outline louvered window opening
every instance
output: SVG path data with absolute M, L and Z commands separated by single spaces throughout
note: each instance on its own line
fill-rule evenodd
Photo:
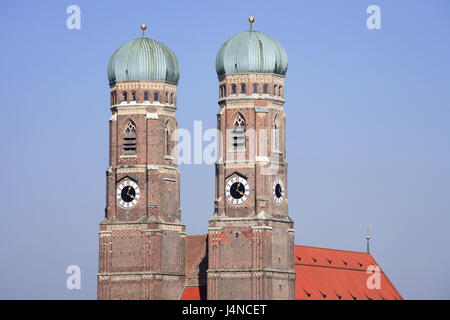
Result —
M 245 149 L 246 136 L 245 133 L 245 121 L 241 115 L 238 115 L 235 121 L 234 129 L 232 131 L 232 145 L 235 149 L 236 150 L 241 150 Z
M 135 155 L 136 153 L 136 129 L 133 123 L 129 122 L 127 126 L 123 137 L 124 141 L 123 142 L 123 146 L 124 154 L 127 155 Z

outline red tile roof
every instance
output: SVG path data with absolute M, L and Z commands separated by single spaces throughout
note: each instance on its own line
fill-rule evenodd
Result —
M 383 299 L 390 300 L 403 299 L 383 271 L 370 254 L 366 253 L 313 247 L 296 245 L 294 255 L 296 278 L 296 300 L 379 300 Z M 203 245 L 206 238 L 196 236 L 189 240 L 186 249 L 196 247 L 195 252 L 186 255 L 190 262 L 187 271 L 190 276 L 180 300 L 206 300 L 206 287 L 204 271 L 197 271 L 201 265 L 200 261 L 206 262 L 206 249 Z M 368 289 L 367 280 L 372 274 L 367 273 L 367 267 L 374 265 L 380 268 L 380 288 Z M 193 274 L 198 274 L 202 279 L 196 284 L 192 283 Z
M 402 298 L 383 271 L 370 254 L 366 253 L 302 246 L 295 246 L 294 258 L 295 260 L 296 282 L 296 299 L 325 300 L 323 299 L 344 300 L 379 300 L 384 299 L 389 300 Z M 374 265 L 380 268 L 380 288 L 369 289 L 367 285 L 368 278 L 374 273 L 367 273 L 367 267 Z

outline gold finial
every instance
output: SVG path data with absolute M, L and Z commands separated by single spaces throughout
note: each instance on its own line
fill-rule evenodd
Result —
M 140 29 L 141 27 L 142 33 L 142 37 L 144 37 L 144 33 L 147 28 L 146 24 L 141 24 Z
M 250 16 L 248 20 L 250 23 L 250 31 L 252 31 L 252 24 L 253 24 L 255 20 L 253 16 Z

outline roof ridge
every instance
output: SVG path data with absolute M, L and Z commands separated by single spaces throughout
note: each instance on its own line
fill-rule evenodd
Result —
M 299 263 L 295 262 L 295 265 L 301 266 L 316 267 L 321 267 L 325 268 L 336 269 L 352 271 L 356 271 L 367 272 L 367 269 L 360 269 L 348 267 L 330 266 L 326 265 L 322 265 L 306 264 Z M 380 273 L 382 274 L 384 273 L 380 267 Z M 377 266 L 378 268 L 378 265 Z
M 361 251 L 347 250 L 340 249 L 326 248 L 312 246 L 302 245 L 295 245 L 295 247 L 301 247 L 317 249 L 330 250 L 337 251 L 348 252 L 355 253 L 359 253 L 368 255 L 372 257 L 373 256 L 369 253 Z

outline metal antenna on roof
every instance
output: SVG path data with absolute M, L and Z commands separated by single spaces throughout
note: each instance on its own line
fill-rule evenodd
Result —
M 249 17 L 250 27 L 250 31 L 254 30 L 253 29 L 253 27 L 252 26 L 255 20 L 253 16 L 251 16 Z
M 372 227 L 371 223 L 370 225 L 369 223 L 366 227 L 366 232 L 367 248 L 367 254 L 368 252 L 370 255 L 370 250 L 368 249 L 370 249 L 369 245 L 370 241 L 370 230 Z
M 141 27 L 140 25 L 142 32 L 142 36 L 144 39 L 145 35 L 145 31 L 147 28 L 146 24 L 141 24 Z

